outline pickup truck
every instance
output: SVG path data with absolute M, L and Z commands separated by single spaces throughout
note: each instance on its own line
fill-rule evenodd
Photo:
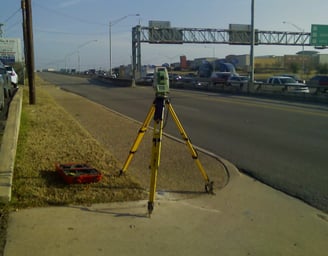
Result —
M 294 79 L 290 77 L 280 76 L 275 76 L 268 78 L 265 84 L 265 85 L 269 85 L 273 90 L 279 90 L 284 92 L 303 93 L 308 93 L 310 92 L 309 89 L 306 84 L 300 83 L 298 82 Z

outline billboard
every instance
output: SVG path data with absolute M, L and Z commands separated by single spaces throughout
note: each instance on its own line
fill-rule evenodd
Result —
M 164 44 L 171 44 L 169 43 L 176 44 L 182 44 L 183 42 L 183 33 L 181 30 L 174 28 L 159 28 L 161 29 L 154 28 L 150 28 L 149 31 L 149 43 Z
M 310 43 L 312 46 L 319 47 L 323 47 L 328 46 L 328 25 L 312 24 L 311 29 L 311 34 Z
M 0 59 L 4 64 L 8 64 L 10 65 L 15 63 L 16 62 L 20 62 L 22 61 L 21 48 L 21 42 L 19 38 L 0 38 Z
M 164 44 L 171 44 L 169 43 L 178 44 L 183 43 L 183 33 L 181 29 L 175 28 L 171 28 L 171 25 L 169 21 L 157 21 L 151 20 L 153 21 L 149 21 L 149 43 Z
M 148 22 L 149 26 L 149 27 L 154 28 L 169 28 L 171 27 L 170 22 L 171 21 L 161 21 L 151 20 Z
M 235 44 L 246 45 L 250 45 L 251 43 L 251 33 L 252 29 L 251 25 L 237 24 L 229 24 L 229 44 Z M 258 44 L 258 34 L 256 29 L 255 32 L 255 44 Z

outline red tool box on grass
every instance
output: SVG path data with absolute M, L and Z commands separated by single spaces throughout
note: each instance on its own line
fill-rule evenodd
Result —
M 84 163 L 67 163 L 65 164 L 56 164 L 55 166 L 56 170 L 66 183 L 70 184 L 74 184 L 91 183 L 100 181 L 102 177 L 101 173 L 97 170 Z

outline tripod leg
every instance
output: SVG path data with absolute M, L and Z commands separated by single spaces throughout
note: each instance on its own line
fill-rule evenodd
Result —
M 162 138 L 163 128 L 163 123 L 164 113 L 165 107 L 164 98 L 156 98 L 156 109 L 154 117 L 154 123 L 152 151 L 151 162 L 150 166 L 151 168 L 151 172 L 150 189 L 148 205 L 148 210 L 149 216 L 152 212 L 154 207 L 154 203 L 156 190 L 157 176 L 158 170 L 160 163 L 160 158 Z
M 166 103 L 168 106 L 168 108 L 176 124 L 182 137 L 189 149 L 191 153 L 192 157 L 195 161 L 197 166 L 203 177 L 206 183 L 205 184 L 205 191 L 208 193 L 213 193 L 213 182 L 210 181 L 208 176 L 200 161 L 198 157 L 198 155 L 192 144 L 185 131 L 174 110 L 170 102 L 168 100 Z
M 153 103 L 143 123 L 141 128 L 140 128 L 137 136 L 131 148 L 128 156 L 124 164 L 122 169 L 120 171 L 120 175 L 121 175 L 126 172 L 128 167 L 131 162 L 134 155 L 136 153 L 139 146 L 148 127 L 153 116 L 155 112 L 155 107 Z

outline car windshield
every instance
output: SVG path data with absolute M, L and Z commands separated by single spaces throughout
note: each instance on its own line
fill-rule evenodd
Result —
M 288 83 L 294 83 L 297 81 L 292 78 L 288 77 L 283 77 L 285 78 L 281 78 L 281 81 L 283 84 Z

